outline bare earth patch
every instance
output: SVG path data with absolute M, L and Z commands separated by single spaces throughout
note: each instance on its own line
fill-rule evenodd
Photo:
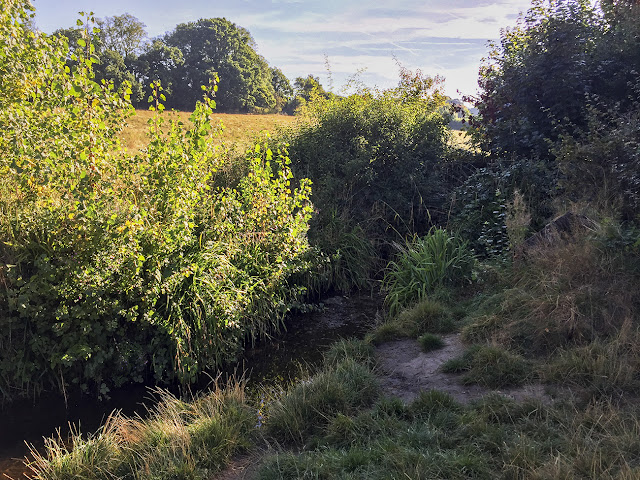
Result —
M 459 334 L 452 334 L 441 337 L 445 344 L 444 348 L 426 353 L 422 352 L 417 341 L 413 339 L 406 339 L 388 342 L 377 347 L 376 355 L 379 366 L 379 375 L 384 394 L 397 397 L 408 403 L 417 397 L 420 391 L 435 389 L 448 393 L 461 403 L 466 403 L 479 398 L 489 393 L 498 393 L 517 400 L 522 400 L 526 398 L 536 398 L 546 403 L 551 401 L 550 397 L 546 394 L 542 385 L 538 384 L 526 385 L 521 387 L 496 390 L 490 390 L 477 385 L 462 385 L 460 375 L 443 373 L 439 370 L 445 362 L 462 354 L 465 349 Z
M 230 464 L 222 471 L 213 476 L 210 480 L 250 480 L 256 476 L 261 460 L 264 455 L 265 454 L 261 452 L 235 457 Z

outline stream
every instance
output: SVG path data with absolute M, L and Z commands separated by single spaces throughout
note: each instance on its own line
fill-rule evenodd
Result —
M 248 388 L 254 388 L 261 384 L 287 383 L 298 377 L 303 370 L 318 364 L 328 346 L 340 338 L 361 338 L 374 325 L 381 302 L 380 298 L 362 293 L 348 297 L 336 296 L 325 299 L 320 310 L 309 313 L 295 315 L 286 322 L 286 332 L 246 351 L 243 357 L 230 371 L 239 374 L 245 373 Z M 120 390 L 110 392 L 111 398 L 103 402 L 85 397 L 66 404 L 60 396 L 39 398 L 36 403 L 28 400 L 16 403 L 0 411 L 0 472 L 4 478 L 22 479 L 27 471 L 22 460 L 29 453 L 26 442 L 40 449 L 43 445 L 43 438 L 55 435 L 58 430 L 63 439 L 69 434 L 70 425 L 77 425 L 84 434 L 96 431 L 113 410 L 121 410 L 125 415 L 144 414 L 153 400 L 147 386 L 136 385 Z M 206 392 L 206 384 L 202 384 L 201 392 Z

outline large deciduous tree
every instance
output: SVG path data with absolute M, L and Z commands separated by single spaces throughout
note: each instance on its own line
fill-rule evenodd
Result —
M 491 159 L 504 165 L 533 164 L 536 160 L 549 174 L 547 180 L 532 187 L 528 191 L 544 190 L 544 197 L 553 196 L 558 186 L 569 192 L 577 192 L 582 199 L 612 202 L 620 205 L 623 218 L 632 219 L 640 204 L 639 154 L 640 68 L 640 2 L 636 0 L 603 0 L 598 6 L 587 0 L 572 0 L 545 2 L 537 0 L 515 29 L 503 31 L 499 44 L 495 45 L 480 73 L 480 95 L 475 101 L 480 113 L 473 121 L 476 137 Z M 529 183 L 532 176 L 523 179 Z
M 114 51 L 118 53 L 124 58 L 138 54 L 145 43 L 147 36 L 145 29 L 146 25 L 134 16 L 125 12 L 125 14 L 96 20 L 100 30 L 99 35 L 102 44 L 105 49 Z
M 99 82 L 103 80 L 114 83 L 115 88 L 119 89 L 128 83 L 132 91 L 131 100 L 135 105 L 142 100 L 143 85 L 140 81 L 141 75 L 136 75 L 137 56 L 146 44 L 145 40 L 147 36 L 144 23 L 132 15 L 126 13 L 119 16 L 96 19 L 98 30 L 88 32 L 99 61 L 94 67 L 95 79 Z M 71 53 L 78 49 L 78 42 L 83 36 L 83 29 L 76 27 L 55 30 L 54 36 L 62 36 L 68 39 Z
M 179 49 L 184 61 L 173 70 L 172 95 L 169 99 L 167 105 L 179 109 L 191 109 L 200 97 L 200 86 L 209 84 L 216 73 L 220 79 L 216 102 L 219 109 L 225 111 L 253 111 L 261 109 L 272 109 L 276 103 L 272 81 L 272 73 L 266 61 L 256 53 L 254 40 L 248 31 L 223 18 L 211 18 L 180 24 L 162 39 L 167 46 Z

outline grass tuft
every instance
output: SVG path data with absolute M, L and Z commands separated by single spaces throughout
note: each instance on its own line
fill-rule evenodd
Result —
M 379 389 L 375 376 L 369 368 L 348 357 L 341 362 L 328 366 L 322 371 L 307 380 L 301 381 L 273 399 L 270 403 L 265 424 L 270 435 L 280 442 L 302 444 L 312 435 L 324 430 L 332 418 L 340 414 L 347 414 L 372 404 L 379 394 Z
M 216 386 L 214 391 L 191 402 L 185 402 L 162 390 L 155 390 L 160 401 L 147 418 L 127 418 L 115 412 L 98 432 L 85 438 L 79 431 L 74 432 L 68 442 L 59 437 L 46 440 L 44 454 L 32 448 L 33 461 L 29 466 L 32 472 L 30 476 L 35 480 L 59 480 L 72 479 L 97 480 L 118 478 L 148 480 L 191 479 L 207 477 L 220 470 L 230 459 L 232 455 L 247 448 L 255 431 L 256 419 L 255 410 L 249 406 L 244 396 L 244 383 L 236 382 L 224 388 Z
M 425 334 L 417 338 L 423 352 L 428 352 L 439 349 L 444 348 L 445 344 L 441 337 L 433 334 Z
M 476 345 L 467 350 L 459 357 L 450 360 L 443 365 L 442 370 L 447 373 L 464 373 L 463 382 L 469 384 L 478 384 L 490 388 L 498 388 L 521 385 L 530 380 L 532 373 L 531 365 L 522 357 L 495 346 L 480 346 Z
M 324 364 L 330 366 L 335 366 L 347 359 L 352 359 L 361 364 L 372 366 L 375 362 L 373 346 L 365 341 L 356 339 L 341 339 L 331 345 L 329 349 L 324 356 Z
M 425 333 L 449 333 L 455 330 L 456 326 L 451 313 L 449 309 L 439 302 L 429 299 L 424 299 L 411 308 L 402 311 L 394 318 L 381 324 L 372 332 L 367 336 L 366 340 L 375 345 L 399 338 L 417 337 Z

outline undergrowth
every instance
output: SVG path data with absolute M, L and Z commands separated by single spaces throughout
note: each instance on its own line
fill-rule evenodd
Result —
M 553 244 L 530 248 L 505 278 L 503 289 L 486 297 L 466 319 L 461 334 L 466 341 L 482 344 L 489 343 L 527 357 L 540 364 L 539 372 L 543 380 L 581 387 L 597 397 L 640 392 L 636 373 L 640 360 L 640 341 L 637 311 L 640 304 L 640 279 L 637 253 L 631 243 L 629 248 L 621 249 L 618 244 L 625 239 L 624 230 L 609 227 L 592 234 L 583 233 Z

